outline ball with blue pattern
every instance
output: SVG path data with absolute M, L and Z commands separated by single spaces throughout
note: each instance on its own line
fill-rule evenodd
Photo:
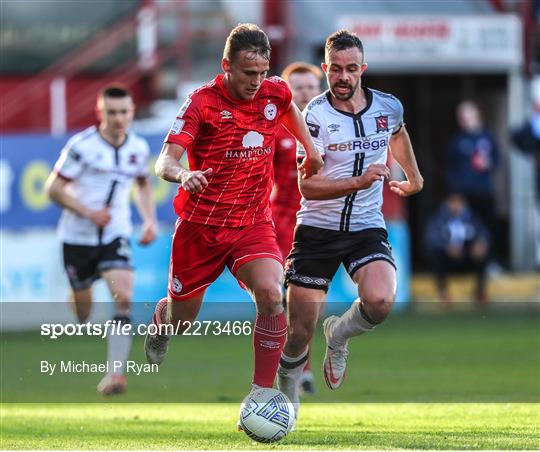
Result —
M 248 394 L 242 403 L 240 414 L 240 424 L 244 432 L 252 439 L 258 442 L 265 443 L 272 443 L 280 440 L 288 434 L 295 426 L 295 416 L 294 407 L 290 400 L 281 392 L 272 388 L 261 388 L 253 391 Z

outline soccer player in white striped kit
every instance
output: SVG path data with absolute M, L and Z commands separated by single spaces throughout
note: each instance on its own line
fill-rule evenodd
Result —
M 46 189 L 50 199 L 64 209 L 57 230 L 63 249 L 64 266 L 70 283 L 73 306 L 78 319 L 82 323 L 86 321 L 90 314 L 92 300 L 92 285 L 99 277 L 104 279 L 115 302 L 115 325 L 129 324 L 133 286 L 133 271 L 129 239 L 132 231 L 130 201 L 131 188 L 135 186 L 135 199 L 139 213 L 143 221 L 139 243 L 145 245 L 155 240 L 157 231 L 156 215 L 148 169 L 149 147 L 145 140 L 129 130 L 135 111 L 131 93 L 121 85 L 110 85 L 101 90 L 98 96 L 96 108 L 99 124 L 74 135 L 65 146 L 48 179 Z M 98 385 L 98 391 L 105 395 L 121 393 L 126 390 L 125 365 L 131 349 L 132 334 L 123 334 L 116 328 L 108 336 L 107 373 Z
M 347 345 L 350 338 L 371 331 L 387 317 L 393 305 L 396 288 L 396 272 L 381 210 L 383 183 L 391 174 L 386 164 L 388 148 L 405 173 L 406 180 L 389 182 L 392 191 L 404 197 L 420 192 L 423 183 L 408 134 L 403 123 L 403 106 L 394 96 L 361 86 L 361 78 L 366 68 L 363 46 L 359 38 L 347 30 L 341 30 L 329 36 L 325 46 L 325 61 L 322 66 L 327 78 L 329 90 L 313 99 L 303 113 L 315 145 L 324 157 L 324 165 L 318 174 L 308 179 L 298 178 L 303 199 L 298 214 L 293 246 L 285 266 L 289 315 L 288 339 L 281 358 L 278 373 L 279 388 L 299 407 L 299 380 L 309 351 L 308 345 L 314 331 L 330 282 L 341 263 L 358 287 L 359 297 L 341 317 L 329 316 L 323 323 L 327 346 L 323 369 L 326 383 L 330 389 L 336 389 L 343 383 L 348 353 Z

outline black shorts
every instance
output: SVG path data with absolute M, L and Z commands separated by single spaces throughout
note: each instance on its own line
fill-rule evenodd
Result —
M 287 259 L 285 267 L 285 285 L 291 284 L 299 286 L 327 291 L 330 283 L 338 268 L 342 263 L 351 278 L 358 269 L 371 262 L 378 260 L 385 260 L 395 267 L 386 229 L 380 228 L 373 228 L 354 232 L 329 230 L 300 224 L 296 226 L 294 237 L 293 248 Z
M 63 252 L 64 266 L 71 286 L 73 290 L 83 290 L 89 288 L 93 282 L 100 278 L 102 272 L 112 269 L 132 269 L 131 260 L 131 250 L 128 239 L 120 237 L 105 245 L 99 246 L 91 246 L 75 245 L 63 243 Z

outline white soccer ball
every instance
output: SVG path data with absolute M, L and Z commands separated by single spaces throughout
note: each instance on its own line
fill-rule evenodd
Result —
M 288 434 L 295 426 L 295 414 L 294 407 L 290 400 L 281 392 L 272 388 L 261 388 L 250 392 L 242 402 L 240 413 L 240 424 L 244 432 L 253 440 L 263 443 L 272 443 L 280 440 Z

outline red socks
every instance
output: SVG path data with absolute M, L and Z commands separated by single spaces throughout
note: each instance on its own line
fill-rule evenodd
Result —
M 273 387 L 274 382 L 282 351 L 286 341 L 287 335 L 287 324 L 285 312 L 275 315 L 265 315 L 258 313 L 256 318 L 256 322 L 253 336 L 254 358 L 254 371 L 253 384 L 263 387 Z

